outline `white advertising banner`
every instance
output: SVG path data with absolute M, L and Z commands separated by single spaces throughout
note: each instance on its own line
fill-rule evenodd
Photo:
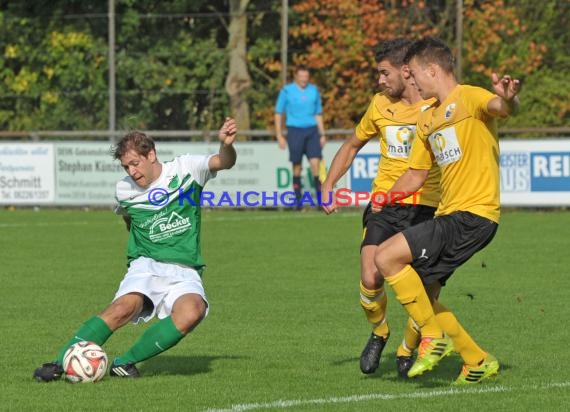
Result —
M 546 140 L 526 140 L 504 140 L 500 142 L 501 203 L 505 205 L 520 206 L 570 206 L 570 139 L 558 139 Z
M 237 207 L 273 207 L 286 206 L 290 196 L 280 197 L 286 192 L 291 192 L 292 180 L 291 166 L 288 160 L 288 152 L 279 150 L 276 142 L 239 142 L 235 144 L 238 155 L 237 163 L 231 170 L 219 172 L 216 178 L 209 181 L 202 196 L 204 206 Z M 101 142 L 55 142 L 56 204 L 85 206 L 92 205 L 111 205 L 114 201 L 115 183 L 126 175 L 118 160 L 112 159 L 110 143 Z M 218 153 L 219 143 L 156 142 L 157 154 L 160 161 L 168 161 L 179 155 L 188 153 L 205 155 Z M 308 191 L 313 191 L 310 170 L 305 160 L 302 179 L 304 188 Z M 340 145 L 336 142 L 325 146 L 324 157 L 330 160 Z
M 126 174 L 120 164 L 111 157 L 111 147 L 110 143 L 94 142 L 55 142 L 56 195 L 55 203 L 59 205 L 76 205 L 80 206 L 99 205 L 111 205 L 113 201 L 116 182 Z
M 49 143 L 40 144 L 32 143 L 0 143 L 0 204 L 11 205 L 37 205 L 54 203 L 54 165 L 53 144 Z
M 501 205 L 506 206 L 533 206 L 537 207 L 546 206 L 553 207 L 570 205 L 570 139 L 535 139 L 533 140 L 500 140 L 500 149 Z M 378 140 L 372 140 L 358 154 L 347 174 L 348 186 L 353 192 L 370 191 L 372 181 L 377 172 L 379 160 L 379 145 Z
M 107 142 L 78 142 L 22 143 L 0 143 L 0 205 L 43 205 L 108 206 L 114 203 L 115 183 L 126 175 L 119 162 L 111 157 L 111 145 Z M 532 140 L 501 140 L 500 145 L 501 201 L 503 206 L 570 206 L 570 139 L 536 139 Z M 217 177 L 207 184 L 202 201 L 203 206 L 222 207 L 291 207 L 292 196 L 292 174 L 287 150 L 280 150 L 275 142 L 237 142 L 238 161 L 232 170 L 219 172 Z M 338 182 L 336 189 L 343 189 L 346 201 L 350 195 L 352 201 L 344 204 L 354 206 L 363 206 L 368 202 L 362 199 L 357 205 L 355 195 L 370 192 L 372 181 L 377 173 L 379 158 L 379 142 L 373 139 L 358 153 L 345 177 Z M 157 142 L 158 157 L 163 162 L 182 154 L 212 154 L 218 152 L 218 143 Z M 316 201 L 310 169 L 305 158 L 302 177 L 303 190 Z M 327 168 L 342 143 L 337 141 L 326 144 L 323 154 Z

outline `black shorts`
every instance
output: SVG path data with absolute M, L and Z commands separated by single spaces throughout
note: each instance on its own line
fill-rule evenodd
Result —
M 368 245 L 378 245 L 394 235 L 411 226 L 433 218 L 436 208 L 423 205 L 389 205 L 382 208 L 381 212 L 376 213 L 372 213 L 370 202 L 363 213 L 363 228 L 364 230 L 361 248 Z
M 413 259 L 412 265 L 421 277 L 424 284 L 429 284 L 439 281 L 443 286 L 448 278 L 453 274 L 454 270 L 491 242 L 498 228 L 498 224 L 481 216 L 468 212 L 460 211 L 448 215 L 440 216 L 407 229 L 402 232 L 406 239 L 411 250 Z
M 320 136 L 317 125 L 312 127 L 304 128 L 287 127 L 287 139 L 289 151 L 289 159 L 291 163 L 296 164 L 302 163 L 303 155 L 306 155 L 308 159 L 315 158 L 322 158 L 322 149 L 320 143 Z

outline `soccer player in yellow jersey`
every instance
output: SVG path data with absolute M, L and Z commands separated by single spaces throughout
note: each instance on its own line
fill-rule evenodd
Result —
M 372 186 L 372 193 L 386 193 L 400 176 L 407 170 L 409 148 L 415 134 L 416 122 L 421 109 L 431 103 L 423 100 L 411 83 L 408 69 L 403 60 L 412 41 L 396 39 L 381 43 L 376 56 L 381 92 L 373 97 L 365 114 L 356 128 L 354 135 L 345 141 L 334 158 L 322 188 L 324 211 L 330 213 L 336 210 L 336 204 L 329 202 L 329 193 L 340 178 L 349 168 L 360 149 L 371 139 L 379 138 L 381 155 L 377 175 Z M 378 245 L 403 229 L 428 219 L 432 219 L 440 198 L 439 187 L 439 170 L 435 165 L 417 196 L 406 199 L 403 204 L 386 205 L 381 209 L 370 203 L 363 214 L 363 237 L 361 245 L 361 266 L 360 303 L 373 330 L 360 358 L 360 370 L 366 374 L 373 373 L 379 367 L 380 356 L 389 336 L 390 331 L 386 318 L 387 297 L 384 290 L 383 279 L 379 274 L 374 262 L 374 253 Z M 399 374 L 405 377 L 413 362 L 410 356 L 419 343 L 419 328 L 409 319 L 403 341 L 397 351 L 397 366 Z M 385 199 L 378 198 L 377 206 Z
M 476 383 L 497 373 L 500 365 L 495 357 L 478 347 L 461 326 L 455 322 L 456 328 L 442 328 L 443 323 L 456 317 L 438 301 L 430 302 L 423 286 L 437 282 L 444 283 L 458 267 L 490 242 L 497 231 L 500 211 L 499 198 L 499 146 L 495 118 L 509 116 L 516 108 L 520 82 L 506 75 L 500 79 L 496 74 L 491 75 L 495 94 L 481 88 L 458 84 L 454 72 L 454 61 L 450 49 L 438 39 L 427 37 L 413 43 L 405 58 L 415 85 L 423 99 L 436 98 L 435 102 L 418 116 L 417 133 L 410 154 L 409 168 L 392 187 L 391 191 L 414 193 L 423 185 L 434 162 L 441 168 L 441 200 L 434 219 L 406 229 L 387 240 L 376 249 L 375 262 L 380 273 L 393 288 L 397 298 L 421 329 L 422 338 L 417 359 L 407 374 L 413 377 L 433 368 L 445 354 L 450 343 L 444 332 L 450 337 L 465 363 L 455 383 L 460 384 Z

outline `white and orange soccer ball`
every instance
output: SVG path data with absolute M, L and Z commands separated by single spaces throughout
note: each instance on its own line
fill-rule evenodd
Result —
M 66 379 L 73 383 L 80 383 L 97 382 L 103 378 L 107 370 L 108 360 L 106 353 L 101 347 L 93 342 L 84 341 L 80 341 L 71 346 L 66 352 L 63 359 L 63 367 Z

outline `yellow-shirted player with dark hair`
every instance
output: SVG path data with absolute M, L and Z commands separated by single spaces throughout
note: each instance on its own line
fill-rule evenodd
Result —
M 349 168 L 358 152 L 368 141 L 378 138 L 380 142 L 380 161 L 377 175 L 372 186 L 372 193 L 386 193 L 396 181 L 408 168 L 409 149 L 415 134 L 417 118 L 422 107 L 428 107 L 430 102 L 424 101 L 409 81 L 409 72 L 403 61 L 411 42 L 402 38 L 381 43 L 376 56 L 381 92 L 373 97 L 353 136 L 346 140 L 337 153 L 330 167 L 327 178 L 321 188 L 325 213 L 332 213 L 338 206 L 328 198 L 340 178 Z M 374 254 L 378 245 L 403 229 L 428 219 L 432 219 L 440 198 L 439 187 L 439 169 L 434 166 L 419 195 L 405 200 L 403 204 L 387 205 L 381 209 L 370 203 L 363 214 L 363 239 L 361 245 L 361 266 L 360 303 L 373 329 L 360 358 L 360 370 L 366 374 L 372 373 L 378 368 L 381 353 L 387 341 L 390 332 L 386 317 L 387 297 L 384 290 L 383 281 L 374 263 Z M 397 367 L 400 375 L 405 377 L 412 364 L 412 353 L 419 343 L 419 329 L 410 318 L 405 331 L 404 339 L 397 352 Z M 380 203 L 386 200 L 379 196 L 376 200 Z
M 391 191 L 413 193 L 423 185 L 434 163 L 441 168 L 441 200 L 434 219 L 406 229 L 380 245 L 376 250 L 375 263 L 380 273 L 393 288 L 397 298 L 421 329 L 422 339 L 417 360 L 408 372 L 410 378 L 433 368 L 445 354 L 450 343 L 444 332 L 453 339 L 455 350 L 460 353 L 465 363 L 455 384 L 476 383 L 497 373 L 499 368 L 497 359 L 480 348 L 456 321 L 454 315 L 438 301 L 430 302 L 424 288 L 437 282 L 444 283 L 457 268 L 492 240 L 498 227 L 500 210 L 499 159 L 499 146 L 495 118 L 509 116 L 518 105 L 517 96 L 521 83 L 507 75 L 500 78 L 494 73 L 492 79 L 495 94 L 481 88 L 458 84 L 454 74 L 454 61 L 450 49 L 438 39 L 427 37 L 413 43 L 405 58 L 417 90 L 424 99 L 435 98 L 435 102 L 418 116 L 417 133 L 410 154 L 410 167 L 393 186 Z M 455 324 L 455 328 L 443 327 L 448 322 Z

